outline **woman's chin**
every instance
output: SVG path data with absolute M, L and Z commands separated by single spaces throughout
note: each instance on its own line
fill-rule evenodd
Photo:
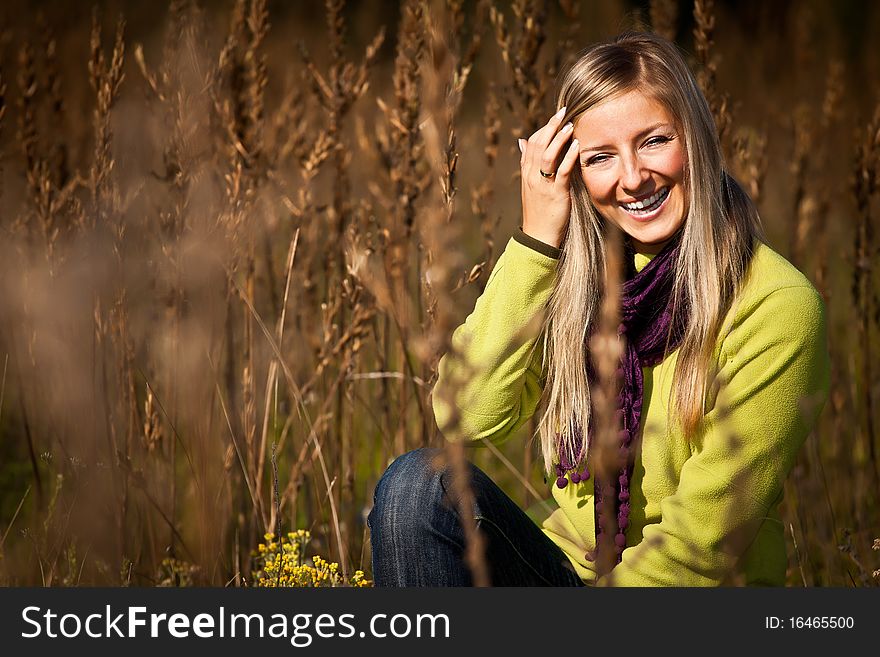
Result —
M 645 253 L 658 253 L 662 248 L 673 236 L 682 225 L 682 220 L 672 220 L 673 213 L 669 212 L 648 222 L 638 222 L 626 216 L 618 224 L 631 239 L 634 247 L 637 251 Z
M 674 234 L 676 230 L 624 230 L 630 238 L 635 251 L 641 253 L 654 254 L 658 253 Z

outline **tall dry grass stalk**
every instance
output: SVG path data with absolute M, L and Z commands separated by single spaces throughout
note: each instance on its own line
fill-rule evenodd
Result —
M 610 227 L 606 235 L 606 251 L 602 301 L 596 328 L 590 339 L 589 349 L 596 377 L 593 387 L 593 431 L 590 451 L 591 469 L 602 488 L 595 494 L 600 497 L 607 511 L 601 515 L 602 527 L 597 527 L 598 539 L 597 573 L 601 576 L 608 574 L 616 563 L 615 536 L 618 532 L 617 517 L 614 511 L 616 492 L 615 482 L 622 466 L 619 433 L 621 428 L 616 411 L 621 382 L 617 373 L 625 348 L 625 337 L 618 334 L 617 328 L 620 324 L 621 295 L 624 269 L 623 254 L 623 236 L 615 227 Z
M 714 118 L 722 146 L 727 150 L 729 146 L 728 137 L 732 120 L 729 108 L 729 96 L 718 89 L 717 78 L 718 56 L 714 51 L 715 17 L 715 5 L 714 0 L 695 0 L 693 10 L 694 24 L 694 46 L 696 58 L 698 63 L 697 80 L 708 102 Z
M 880 487 L 880 470 L 875 419 L 874 351 L 873 329 L 880 325 L 880 305 L 877 294 L 877 282 L 874 267 L 878 253 L 874 235 L 875 218 L 872 205 L 880 189 L 880 105 L 877 105 L 858 145 L 853 180 L 853 194 L 855 199 L 857 214 L 854 234 L 852 296 L 857 318 L 857 332 L 862 350 L 859 369 L 860 409 L 863 420 L 860 424 L 862 442 L 866 448 L 876 490 Z
M 6 85 L 3 76 L 2 69 L 0 69 L 0 138 L 2 138 L 3 132 L 4 122 L 6 111 Z M 2 201 L 4 188 L 2 183 L 4 170 L 3 168 L 4 154 L 2 150 L 0 150 L 0 201 Z M 0 139 L 0 143 L 2 143 L 2 139 Z
M 355 220 L 355 203 L 352 198 L 349 176 L 352 149 L 342 132 L 346 118 L 355 103 L 369 89 L 368 75 L 384 39 L 384 29 L 379 30 L 359 63 L 346 61 L 343 56 L 346 36 L 346 27 L 343 11 L 346 4 L 339 0 L 329 0 L 325 3 L 330 51 L 329 71 L 325 77 L 321 75 L 303 47 L 301 49 L 318 98 L 328 115 L 327 148 L 333 152 L 333 199 L 328 218 L 333 228 L 332 235 L 337 244 L 342 244 L 352 229 L 357 230 Z M 355 287 L 346 270 L 345 254 L 340 248 L 325 263 L 325 275 L 329 290 L 343 290 L 339 303 L 330 306 L 337 309 L 336 315 L 327 319 L 339 328 L 351 324 L 350 332 L 341 334 L 335 350 L 345 347 L 348 355 L 337 375 L 340 379 L 336 393 L 334 430 L 327 438 L 335 438 L 339 445 L 335 461 L 343 483 L 337 489 L 338 503 L 345 502 L 351 511 L 346 520 L 346 528 L 353 528 L 359 520 L 353 504 L 355 474 L 355 448 L 352 442 L 352 418 L 347 401 L 352 395 L 350 374 L 355 368 L 361 339 L 375 316 L 375 308 L 360 286 Z M 347 559 L 342 556 L 343 574 L 348 575 Z
M 821 110 L 820 137 L 817 141 L 820 151 L 816 162 L 824 162 L 832 155 L 830 146 L 841 121 L 841 106 L 844 94 L 844 66 L 840 60 L 834 59 L 829 62 L 825 80 L 825 89 Z M 828 274 L 829 250 L 830 241 L 829 230 L 830 217 L 834 192 L 831 188 L 827 177 L 820 177 L 816 216 L 818 238 L 814 272 L 814 278 L 818 289 L 828 303 L 830 286 Z
M 549 6 L 545 0 L 524 0 L 512 3 L 513 24 L 512 28 L 503 11 L 493 2 L 489 2 L 489 17 L 502 60 L 507 69 L 508 83 L 500 87 L 505 105 L 519 116 L 515 128 L 511 131 L 506 151 L 515 162 L 518 158 L 517 139 L 530 134 L 546 121 L 549 114 L 547 105 L 554 79 L 564 63 L 571 61 L 583 46 L 578 42 L 579 6 L 572 2 L 560 2 L 560 8 L 566 19 L 564 33 L 557 48 L 553 48 L 553 58 L 546 70 L 542 69 L 540 60 L 542 48 L 546 40 L 546 26 Z M 523 451 L 523 471 L 530 472 L 535 461 L 533 449 Z M 529 421 L 529 436 L 537 435 L 537 415 Z M 516 168 L 512 184 L 519 185 L 520 172 Z M 531 502 L 527 488 L 524 492 L 524 504 Z
M 765 193 L 765 180 L 767 173 L 768 161 L 767 157 L 768 139 L 765 130 L 746 129 L 741 131 L 733 139 L 734 157 L 734 163 L 737 179 L 741 181 L 759 209 Z
M 805 272 L 814 271 L 813 279 L 832 317 L 838 301 L 828 278 L 829 245 L 833 239 L 830 217 L 834 209 L 832 199 L 835 194 L 825 174 L 839 124 L 844 69 L 839 61 L 833 60 L 829 63 L 824 82 L 823 100 L 819 108 L 803 102 L 794 114 L 792 123 L 794 151 L 790 169 L 793 181 L 790 257 Z M 835 500 L 833 474 L 841 446 L 823 441 L 821 427 L 817 427 L 807 438 L 805 449 L 786 486 L 789 515 L 785 526 L 794 548 L 798 585 L 811 586 L 821 582 L 825 568 L 836 569 L 842 577 L 845 571 L 840 568 L 840 555 L 837 545 L 843 534 L 840 524 L 839 502 Z M 832 340 L 831 396 L 828 403 L 835 421 L 834 433 L 843 431 L 841 424 L 845 399 L 845 374 L 841 367 L 841 342 Z M 818 504 L 825 519 L 824 525 L 814 522 L 817 515 L 810 507 Z
M 512 108 L 516 104 L 522 120 L 516 135 L 530 134 L 546 121 L 546 103 L 553 81 L 552 75 L 545 75 L 539 64 L 540 51 L 546 40 L 546 28 L 548 12 L 548 0 L 515 0 L 510 4 L 514 19 L 511 29 L 503 12 L 493 3 L 490 7 L 490 20 L 495 29 L 496 40 L 504 63 L 508 69 L 510 84 L 505 86 L 507 101 Z
M 793 199 L 795 223 L 792 227 L 789 254 L 792 262 L 802 268 L 807 244 L 814 229 L 816 204 L 808 178 L 809 156 L 816 135 L 812 132 L 813 120 L 807 107 L 801 106 L 793 113 L 793 132 L 794 152 L 792 157 L 791 170 L 794 181 Z
M 426 62 L 424 78 L 424 95 L 427 118 L 423 128 L 427 158 L 438 183 L 429 188 L 431 201 L 423 212 L 419 233 L 425 245 L 425 291 L 427 295 L 430 320 L 422 347 L 422 354 L 429 364 L 433 379 L 441 355 L 451 350 L 451 333 L 455 327 L 454 298 L 451 293 L 460 258 L 453 256 L 459 233 L 456 217 L 456 202 L 457 188 L 456 173 L 458 157 L 455 124 L 472 63 L 461 58 L 455 31 L 461 27 L 461 3 L 453 3 L 446 12 L 444 2 L 433 2 L 426 15 L 429 57 Z M 471 572 L 473 585 L 483 587 L 490 585 L 489 569 L 484 557 L 485 539 L 477 528 L 474 516 L 474 497 L 471 489 L 464 445 L 460 442 L 447 445 L 445 456 L 450 472 L 453 491 L 466 542 L 464 559 Z
M 583 33 L 614 33 L 620 15 L 589 3 L 532 1 L 434 4 L 403 0 L 399 13 L 326 0 L 318 30 L 297 6 L 276 13 L 265 0 L 236 0 L 229 14 L 203 11 L 193 0 L 172 0 L 159 35 L 96 13 L 63 32 L 52 9 L 35 19 L 23 11 L 0 49 L 0 349 L 4 375 L 0 395 L 0 582 L 7 584 L 251 584 L 252 551 L 265 533 L 308 528 L 315 549 L 348 571 L 368 566 L 369 544 L 364 518 L 376 480 L 393 457 L 416 446 L 441 444 L 431 416 L 430 393 L 438 361 L 519 220 L 516 138 L 546 122 L 555 71 L 584 46 Z M 793 257 L 816 282 L 828 303 L 834 380 L 831 401 L 792 476 L 783 517 L 794 550 L 789 582 L 810 585 L 876 583 L 875 520 L 876 342 L 876 133 L 861 129 L 855 180 L 847 135 L 868 109 L 849 78 L 868 65 L 855 46 L 830 65 L 821 53 L 835 51 L 837 24 L 820 5 L 808 18 L 779 14 L 803 43 L 791 51 L 778 47 L 778 31 L 760 23 L 746 36 L 741 18 L 719 3 L 696 3 L 695 57 L 736 168 L 784 250 L 794 237 Z M 509 491 L 547 498 L 525 428 L 520 440 L 486 450 L 450 452 L 446 461 L 460 473 L 471 458 Z M 468 523 L 468 562 L 480 584 L 488 579 L 478 532 Z M 765 65 L 742 77 L 729 72 L 762 57 L 800 71 L 795 81 Z M 651 2 L 653 29 L 670 30 L 678 3 Z M 773 108 L 801 106 L 797 126 Z M 466 515 L 469 487 L 462 486 L 458 498 Z
M 124 284 L 125 231 L 123 198 L 113 171 L 116 163 L 112 149 L 114 136 L 111 120 L 111 111 L 118 99 L 124 75 L 124 20 L 118 19 L 109 61 L 106 57 L 99 12 L 93 10 L 88 68 L 90 85 L 96 98 L 92 121 L 94 153 L 88 177 L 91 202 L 86 215 L 86 226 L 105 239 L 113 256 L 108 264 L 114 282 L 105 293 L 94 295 L 94 344 L 102 350 L 95 349 L 96 394 L 101 397 L 100 405 L 106 415 L 105 432 L 111 462 L 118 466 L 119 472 L 114 471 L 111 490 L 115 501 L 114 518 L 117 546 L 120 554 L 128 554 L 130 537 L 126 529 L 126 517 L 129 510 L 131 487 L 137 484 L 137 473 L 131 468 L 136 413 L 134 348 L 129 331 L 130 325 L 127 288 Z

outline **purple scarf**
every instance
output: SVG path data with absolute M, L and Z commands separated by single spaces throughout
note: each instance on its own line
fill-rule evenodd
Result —
M 629 523 L 629 484 L 633 469 L 632 453 L 635 439 L 639 436 L 643 393 L 643 377 L 642 368 L 656 365 L 679 346 L 684 333 L 688 313 L 686 307 L 677 311 L 674 326 L 672 315 L 672 298 L 675 269 L 681 232 L 679 231 L 641 271 L 636 274 L 633 262 L 634 254 L 628 245 L 626 252 L 627 264 L 627 279 L 623 286 L 621 305 L 621 322 L 618 328 L 618 335 L 626 335 L 626 347 L 617 373 L 621 383 L 621 391 L 618 397 L 618 416 L 620 423 L 620 453 L 622 465 L 616 482 L 600 482 L 594 477 L 594 494 L 596 514 L 596 544 L 598 549 L 606 512 L 617 513 L 617 532 L 615 540 L 618 563 L 626 544 L 625 531 Z M 572 483 L 586 481 L 591 475 L 586 465 L 578 471 L 578 465 L 569 463 L 567 458 L 560 458 L 560 464 L 556 465 L 557 485 L 561 488 L 567 485 L 566 474 Z M 588 356 L 587 367 L 589 380 L 594 380 L 594 371 Z M 587 554 L 588 559 L 595 560 L 598 553 Z

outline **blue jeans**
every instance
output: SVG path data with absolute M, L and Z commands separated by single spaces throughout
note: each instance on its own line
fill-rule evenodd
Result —
M 368 518 L 371 535 L 373 576 L 376 586 L 394 587 L 472 586 L 472 578 L 463 556 L 466 544 L 448 468 L 438 470 L 433 461 L 443 450 L 423 448 L 403 454 L 390 465 L 376 486 L 373 508 Z M 514 502 L 480 469 L 469 463 L 471 489 L 474 497 L 473 519 L 485 540 L 485 559 L 492 586 L 584 586 L 566 556 Z

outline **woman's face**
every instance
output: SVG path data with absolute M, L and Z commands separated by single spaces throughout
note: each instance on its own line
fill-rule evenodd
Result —
M 601 102 L 582 114 L 575 123 L 573 135 L 580 143 L 580 162 L 582 177 L 594 206 L 605 219 L 613 222 L 630 237 L 636 250 L 642 253 L 658 253 L 681 226 L 687 209 L 684 176 L 686 161 L 683 141 L 673 118 L 662 104 L 638 91 L 630 91 Z

